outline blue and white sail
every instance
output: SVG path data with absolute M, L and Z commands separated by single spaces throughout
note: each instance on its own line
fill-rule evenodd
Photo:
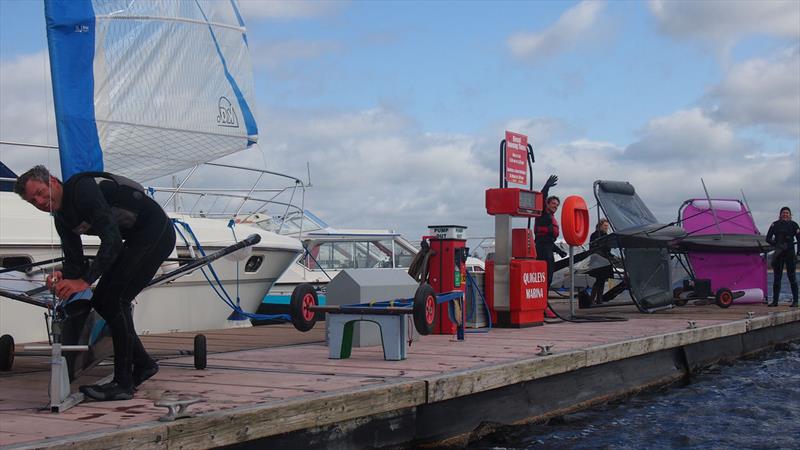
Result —
M 242 150 L 252 145 L 257 139 L 252 71 L 245 27 L 236 2 L 232 0 L 44 0 L 62 176 L 65 180 L 77 172 L 103 170 L 124 175 L 139 181 L 149 180 Z

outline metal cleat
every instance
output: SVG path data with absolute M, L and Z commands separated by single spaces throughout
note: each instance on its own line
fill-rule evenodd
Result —
M 554 345 L 537 345 L 538 350 L 539 350 L 536 354 L 536 355 L 541 356 L 547 356 L 552 355 L 552 353 L 551 349 Z
M 154 406 L 168 408 L 169 411 L 166 415 L 159 417 L 158 421 L 168 422 L 183 418 L 187 418 L 194 417 L 194 414 L 187 412 L 188 406 L 203 401 L 203 399 L 199 398 L 171 398 L 163 398 L 154 402 Z
M 696 329 L 697 327 L 696 323 L 697 322 L 689 320 L 691 321 L 688 321 L 687 329 Z
M 746 318 L 749 319 L 751 319 L 755 317 L 755 312 L 747 312 L 746 314 Z

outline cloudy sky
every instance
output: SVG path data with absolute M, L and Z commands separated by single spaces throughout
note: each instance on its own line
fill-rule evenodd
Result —
M 309 164 L 313 188 L 306 193 L 306 206 L 335 227 L 394 228 L 416 241 L 429 224 L 454 223 L 467 225 L 471 236 L 491 236 L 494 222 L 484 211 L 484 190 L 498 183 L 498 147 L 506 129 L 528 135 L 535 150 L 534 184 L 539 188 L 550 173 L 561 179 L 552 192 L 563 197 L 580 194 L 593 206 L 592 183 L 596 179 L 628 180 L 661 221 L 673 221 L 683 200 L 703 195 L 701 176 L 715 198 L 740 198 L 743 190 L 763 233 L 782 205 L 789 205 L 800 217 L 800 2 L 790 1 L 506 2 L 281 2 L 246 0 L 239 1 L 248 29 L 258 103 L 259 148 L 226 160 L 306 177 Z M 42 3 L 0 0 L 0 140 L 55 144 Z M 19 150 L 0 145 L 0 157 L 17 171 L 30 167 L 31 151 L 19 158 Z M 225 183 L 211 174 L 207 181 Z

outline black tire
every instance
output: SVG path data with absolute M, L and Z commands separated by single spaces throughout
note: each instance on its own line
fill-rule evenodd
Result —
M 316 291 L 312 285 L 307 283 L 304 283 L 299 285 L 293 290 L 290 303 L 290 314 L 292 323 L 297 330 L 304 332 L 311 330 L 314 326 L 317 320 L 315 312 L 308 309 L 309 307 L 318 305 L 318 297 Z
M 417 289 L 414 297 L 413 308 L 413 316 L 415 327 L 421 335 L 430 335 L 433 331 L 437 312 L 436 295 L 433 289 L 430 285 L 425 283 L 420 285 Z
M 688 298 L 681 298 L 681 294 L 685 292 L 684 291 L 681 287 L 677 287 L 673 289 L 673 294 L 674 304 L 677 306 L 685 306 L 688 302 Z
M 0 371 L 10 371 L 13 365 L 14 358 L 15 354 L 15 345 L 14 340 L 12 336 L 7 334 L 0 336 Z
M 207 366 L 207 340 L 205 335 L 201 334 L 197 334 L 194 338 L 194 348 L 193 352 L 194 358 L 194 367 L 198 370 L 204 370 Z
M 716 293 L 715 297 L 716 303 L 719 307 L 724 308 L 728 308 L 733 304 L 734 296 L 731 290 L 727 288 L 720 288 Z

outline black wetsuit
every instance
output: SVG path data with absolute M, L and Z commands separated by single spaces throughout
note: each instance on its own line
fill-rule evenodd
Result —
M 63 275 L 65 279 L 82 279 L 91 284 L 100 277 L 92 298 L 92 305 L 111 328 L 114 351 L 114 382 L 129 390 L 134 387 L 134 373 L 146 370 L 156 364 L 145 350 L 137 335 L 133 324 L 131 302 L 152 279 L 161 264 L 173 250 L 175 245 L 175 233 L 171 221 L 159 205 L 145 194 L 141 186 L 128 179 L 110 174 L 84 173 L 74 175 L 64 184 L 61 209 L 54 214 L 56 229 L 61 239 L 65 259 Z M 102 240 L 96 256 L 90 263 L 84 259 L 81 234 L 96 235 Z
M 796 256 L 800 251 L 800 226 L 795 222 L 791 220 L 786 221 L 778 220 L 771 224 L 766 236 L 767 242 L 773 245 L 775 249 L 772 260 L 772 265 L 774 277 L 773 286 L 773 304 L 777 304 L 779 297 L 783 267 L 785 266 L 793 297 L 793 305 L 798 304 L 798 286 L 796 278 Z M 795 251 L 795 243 L 797 246 L 797 254 Z
M 560 233 L 559 226 L 557 219 L 547 211 L 546 204 L 541 216 L 535 218 L 534 227 L 535 240 L 537 259 L 547 262 L 548 284 L 548 289 L 550 289 L 552 284 L 554 259 L 553 253 L 557 250 L 555 242 Z M 542 195 L 546 202 L 549 192 L 549 186 L 545 186 L 542 190 Z
M 592 287 L 591 298 L 593 303 L 597 304 L 602 303 L 604 286 L 607 280 L 613 276 L 613 270 L 611 266 L 607 266 L 591 270 L 588 274 L 596 279 Z M 610 248 L 604 243 L 600 244 L 595 241 L 607 235 L 607 233 L 601 230 L 595 230 L 590 236 L 590 249 L 598 248 L 598 254 L 610 260 L 611 258 Z

